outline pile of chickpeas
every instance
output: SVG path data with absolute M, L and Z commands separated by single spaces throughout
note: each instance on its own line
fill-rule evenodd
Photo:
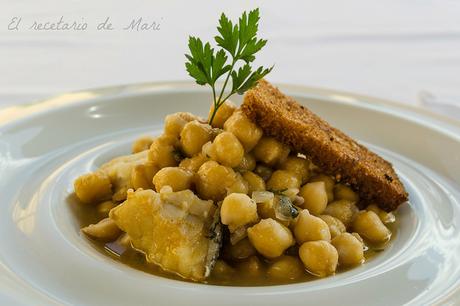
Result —
M 306 157 L 273 138 L 265 135 L 260 127 L 251 121 L 232 103 L 226 102 L 218 111 L 211 126 L 189 113 L 177 113 L 165 117 L 164 133 L 156 138 L 142 137 L 133 144 L 133 154 L 148 150 L 147 162 L 133 168 L 131 175 L 131 188 L 138 188 L 159 190 L 168 185 L 173 191 L 192 190 L 202 199 L 211 200 L 220 208 L 221 223 L 225 225 L 226 237 L 220 256 L 215 265 L 212 277 L 216 279 L 224 279 L 235 272 L 235 266 L 244 267 L 246 273 L 260 276 L 281 282 L 294 282 L 307 273 L 319 277 L 331 276 L 339 269 L 361 265 L 365 260 L 365 252 L 370 246 L 383 245 L 388 242 L 392 234 L 387 225 L 395 221 L 395 216 L 380 209 L 374 204 L 363 210 L 358 209 L 359 196 L 347 186 L 324 174 Z

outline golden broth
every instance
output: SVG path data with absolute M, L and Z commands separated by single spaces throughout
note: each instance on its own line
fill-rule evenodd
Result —
M 266 272 L 271 261 L 259 256 L 258 257 L 261 264 L 261 269 L 259 273 L 252 273 L 243 265 L 241 260 L 230 260 L 223 253 L 220 257 L 225 257 L 225 262 L 232 267 L 231 272 L 219 275 L 213 273 L 203 283 L 214 285 L 233 286 L 262 286 L 275 285 L 304 282 L 319 279 L 306 272 L 300 277 L 293 280 L 282 280 L 270 278 Z M 154 275 L 182 281 L 193 282 L 182 278 L 172 273 L 166 272 L 156 265 L 151 263 L 147 263 L 143 254 L 131 248 L 126 248 L 115 242 L 109 242 L 109 243 L 92 240 L 90 240 L 96 249 L 115 260 L 131 267 Z M 79 227 L 81 228 L 93 223 L 97 223 L 103 216 L 96 211 L 95 206 L 87 204 L 80 203 L 76 197 L 73 195 L 68 198 L 69 205 L 75 216 Z M 387 225 L 392 233 L 391 241 L 383 245 L 368 245 L 369 249 L 364 253 L 366 261 L 364 264 L 376 256 L 393 240 L 397 233 L 398 223 L 398 217 L 395 222 Z M 337 274 L 352 269 L 353 267 L 342 268 L 338 267 Z M 293 255 L 297 257 L 295 248 L 287 251 L 287 255 Z

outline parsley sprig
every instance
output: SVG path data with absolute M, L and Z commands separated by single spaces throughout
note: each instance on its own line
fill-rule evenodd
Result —
M 211 124 L 218 110 L 230 96 L 236 93 L 241 94 L 256 85 L 257 82 L 271 71 L 274 67 L 266 68 L 261 66 L 253 70 L 250 64 L 255 60 L 255 54 L 263 48 L 266 44 L 267 40 L 257 38 L 258 25 L 259 19 L 259 9 L 254 9 L 248 13 L 244 12 L 237 23 L 233 24 L 222 12 L 217 29 L 220 35 L 214 37 L 216 43 L 222 49 L 216 50 L 210 46 L 210 42 L 203 43 L 200 38 L 190 36 L 188 46 L 191 54 L 184 54 L 188 60 L 185 65 L 190 76 L 194 78 L 197 84 L 202 85 L 209 85 L 212 89 L 214 109 L 209 119 L 209 124 Z M 216 82 L 221 76 L 225 76 L 225 80 L 220 90 L 216 89 Z M 231 78 L 231 90 L 225 96 L 225 90 Z

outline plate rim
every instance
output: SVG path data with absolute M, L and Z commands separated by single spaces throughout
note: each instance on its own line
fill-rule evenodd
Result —
M 74 99 L 69 100 L 61 105 L 64 107 L 78 105 L 88 100 L 94 100 L 114 97 L 119 96 L 144 93 L 149 94 L 154 94 L 166 86 L 168 87 L 166 93 L 174 93 L 178 90 L 199 89 L 204 92 L 203 87 L 197 86 L 192 82 L 174 81 L 176 82 L 158 82 L 117 86 L 112 86 L 86 90 L 77 91 L 73 93 L 62 94 L 57 96 L 58 97 L 69 95 L 74 95 Z M 339 91 L 291 84 L 275 83 L 282 88 L 288 90 L 293 94 L 302 93 L 313 95 L 317 94 L 328 97 L 332 94 L 347 97 L 356 98 L 358 106 L 365 107 L 375 103 L 382 106 L 388 107 L 388 110 L 403 109 L 407 109 L 412 111 L 413 116 L 426 116 L 443 122 L 451 120 L 417 107 L 402 105 L 397 102 L 387 101 L 387 100 Z M 38 102 L 29 104 L 24 107 L 32 106 L 32 110 L 20 118 L 13 118 L 4 125 L 1 120 L 2 110 L 0 110 L 0 128 L 6 127 L 10 124 L 22 123 L 37 115 L 42 115 L 59 108 L 54 103 L 46 104 L 52 102 L 54 98 L 49 98 Z M 89 93 L 91 92 L 99 94 L 95 96 L 83 98 L 78 95 L 82 93 Z M 33 106 L 44 104 L 44 108 L 35 109 Z M 453 127 L 460 127 L 460 122 L 454 121 Z M 430 127 L 430 121 L 425 124 Z M 337 96 L 332 98 L 337 100 Z M 412 119 L 408 116 L 407 120 Z M 460 137 L 455 140 L 459 141 Z M 348 101 L 344 100 L 345 104 Z
M 92 98 L 108 96 L 118 93 L 130 93 L 139 92 L 147 90 L 154 91 L 159 90 L 166 87 L 172 89 L 185 88 L 195 90 L 204 88 L 192 81 L 182 80 L 172 80 L 170 81 L 163 81 L 145 82 L 85 88 L 74 91 L 62 92 L 36 101 L 21 103 L 0 108 L 0 127 L 25 119 L 31 116 L 47 112 L 57 107 L 67 106 L 81 103 L 88 99 L 85 95 L 92 95 Z M 454 130 L 460 129 L 460 120 L 436 113 L 419 105 L 413 105 L 379 97 L 324 87 L 311 86 L 293 83 L 276 82 L 272 83 L 283 90 L 291 92 L 297 92 L 313 94 L 324 96 L 334 95 L 336 100 L 338 97 L 357 100 L 361 104 L 379 105 L 396 109 L 403 109 L 410 112 L 442 122 Z

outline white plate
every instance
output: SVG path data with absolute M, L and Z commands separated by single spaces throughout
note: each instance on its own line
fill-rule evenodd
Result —
M 460 124 L 414 109 L 395 105 L 381 100 L 333 91 L 281 85 L 283 90 L 338 127 L 369 146 L 394 164 L 410 194 L 410 204 L 399 209 L 400 229 L 392 245 L 365 265 L 335 276 L 306 283 L 266 287 L 221 287 L 187 283 L 149 275 L 114 261 L 95 250 L 79 233 L 78 226 L 66 199 L 72 192 L 72 181 L 79 175 L 122 153 L 129 153 L 129 143 L 137 136 L 144 133 L 159 134 L 165 114 L 186 110 L 205 116 L 210 100 L 209 90 L 190 83 L 159 83 L 102 89 L 68 94 L 35 105 L 18 107 L 0 112 L 0 190 L 2 209 L 0 217 L 0 305 L 34 305 L 72 304 L 85 305 L 262 305 L 387 305 L 410 304 L 417 305 L 437 303 L 460 304 Z

